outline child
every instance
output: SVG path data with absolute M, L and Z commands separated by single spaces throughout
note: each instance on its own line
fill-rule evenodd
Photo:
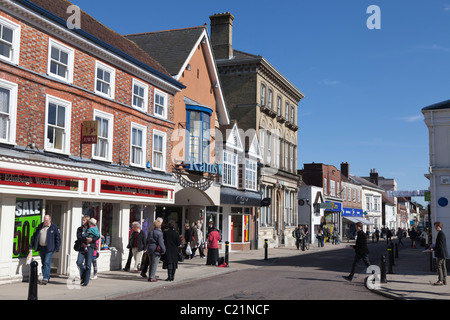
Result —
M 97 222 L 95 218 L 90 218 L 88 222 L 89 226 L 89 228 L 84 232 L 83 233 L 83 238 L 92 238 L 96 237 L 97 238 L 100 236 L 99 231 L 96 225 Z M 87 243 L 83 241 L 81 244 L 81 252 L 84 253 L 87 251 Z

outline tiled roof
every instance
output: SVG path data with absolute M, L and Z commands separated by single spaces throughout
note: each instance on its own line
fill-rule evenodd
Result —
M 204 26 L 190 28 L 169 30 L 127 35 L 125 37 L 134 42 L 142 49 L 149 54 L 165 67 L 172 76 L 178 74 L 181 68 L 187 59 L 195 44 L 206 27 Z
M 174 80 L 163 66 L 159 64 L 156 60 L 140 48 L 134 43 L 99 22 L 85 12 L 81 10 L 81 22 L 80 20 L 81 29 L 73 29 L 74 32 L 112 52 L 133 63 L 140 66 L 170 82 L 178 86 L 183 86 Z M 66 12 L 68 7 L 73 4 L 66 0 L 13 0 L 44 16 L 64 26 L 68 26 L 66 20 L 70 15 Z

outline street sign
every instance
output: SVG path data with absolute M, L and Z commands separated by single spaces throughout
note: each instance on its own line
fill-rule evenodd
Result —
M 98 120 L 94 120 L 90 121 L 83 121 L 82 128 L 82 144 L 95 144 L 97 143 L 98 135 Z

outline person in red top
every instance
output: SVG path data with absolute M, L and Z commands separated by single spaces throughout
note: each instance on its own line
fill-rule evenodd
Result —
M 219 231 L 214 227 L 216 226 L 211 226 L 210 230 L 208 234 L 207 251 L 207 258 L 206 265 L 212 265 L 216 266 L 218 262 L 219 256 L 218 244 L 221 239 L 221 237 Z

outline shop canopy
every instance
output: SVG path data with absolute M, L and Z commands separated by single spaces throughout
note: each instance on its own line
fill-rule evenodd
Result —
M 373 225 L 375 224 L 366 219 L 361 217 L 355 217 L 345 216 L 342 218 L 344 218 L 354 223 L 360 222 L 366 225 Z

